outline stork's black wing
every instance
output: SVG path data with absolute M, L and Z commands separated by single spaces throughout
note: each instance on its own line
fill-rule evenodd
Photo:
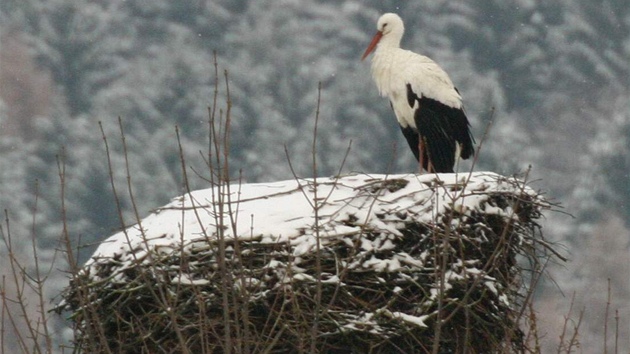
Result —
M 425 162 L 423 166 L 426 170 L 426 161 L 429 160 L 433 166 L 434 172 L 445 173 L 452 172 L 455 160 L 456 147 L 458 143 L 461 148 L 460 157 L 466 159 L 472 156 L 474 152 L 473 138 L 470 132 L 470 126 L 467 118 L 463 110 L 451 107 L 431 98 L 417 96 L 411 89 L 411 85 L 407 85 L 407 96 L 410 106 L 414 107 L 416 102 L 418 102 L 414 118 L 419 136 L 415 138 L 418 142 L 421 138 L 424 143 Z M 419 156 L 418 147 L 411 147 L 412 142 L 409 138 L 410 133 L 403 131 L 416 158 Z
M 414 128 L 410 126 L 404 127 L 401 126 L 401 130 L 408 143 L 409 146 L 413 153 L 416 160 L 419 160 L 419 136 L 418 131 Z

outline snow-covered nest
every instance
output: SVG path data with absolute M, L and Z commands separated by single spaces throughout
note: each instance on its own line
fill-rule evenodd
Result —
M 268 183 L 223 185 L 178 197 L 137 224 L 106 239 L 68 286 L 61 309 L 70 311 L 80 333 L 77 344 L 86 346 L 89 334 L 103 333 L 112 352 L 138 352 L 144 346 L 156 351 L 177 348 L 184 343 L 193 352 L 223 352 L 228 344 L 239 353 L 245 345 L 257 350 L 273 348 L 270 352 L 297 352 L 308 348 L 315 332 L 319 352 L 425 352 L 437 338 L 436 323 L 442 323 L 439 342 L 445 353 L 468 347 L 469 352 L 489 352 L 501 346 L 522 344 L 517 318 L 527 290 L 519 257 L 535 262 L 546 247 L 537 222 L 548 203 L 520 180 L 486 172 L 467 174 L 386 175 L 354 175 L 335 178 L 303 179 Z M 93 351 L 102 351 L 105 343 L 94 343 Z M 226 327 L 232 339 L 225 337 Z

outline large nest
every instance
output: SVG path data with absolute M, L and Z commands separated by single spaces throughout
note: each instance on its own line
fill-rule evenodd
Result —
M 88 352 L 183 352 L 289 353 L 318 351 L 324 353 L 425 353 L 438 344 L 440 353 L 458 353 L 522 352 L 525 345 L 519 322 L 528 288 L 528 270 L 549 250 L 536 223 L 549 203 L 519 180 L 488 173 L 467 175 L 443 174 L 439 175 L 351 176 L 328 179 L 289 181 L 261 184 L 221 186 L 180 197 L 134 226 L 107 239 L 70 283 L 60 309 L 69 311 L 77 329 L 76 346 Z

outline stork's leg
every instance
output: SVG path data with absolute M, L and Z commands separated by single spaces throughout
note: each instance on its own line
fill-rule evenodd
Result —
M 420 174 L 423 174 L 424 170 L 424 156 L 425 156 L 424 152 L 425 146 L 424 139 L 421 135 L 420 137 L 418 146 L 419 154 L 419 168 Z M 428 169 L 427 172 L 430 172 Z
M 423 174 L 424 166 L 424 162 L 425 156 L 424 151 L 426 147 L 426 145 L 423 137 L 420 137 L 419 142 L 419 160 L 420 174 Z M 427 152 L 427 167 L 426 169 L 427 173 L 435 173 L 435 170 L 431 161 L 429 154 Z

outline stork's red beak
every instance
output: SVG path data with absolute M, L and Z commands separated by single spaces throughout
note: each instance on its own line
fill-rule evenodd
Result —
M 381 38 L 382 38 L 383 34 L 381 31 L 378 31 L 374 36 L 371 42 L 363 55 L 361 59 L 363 61 L 376 47 Z

